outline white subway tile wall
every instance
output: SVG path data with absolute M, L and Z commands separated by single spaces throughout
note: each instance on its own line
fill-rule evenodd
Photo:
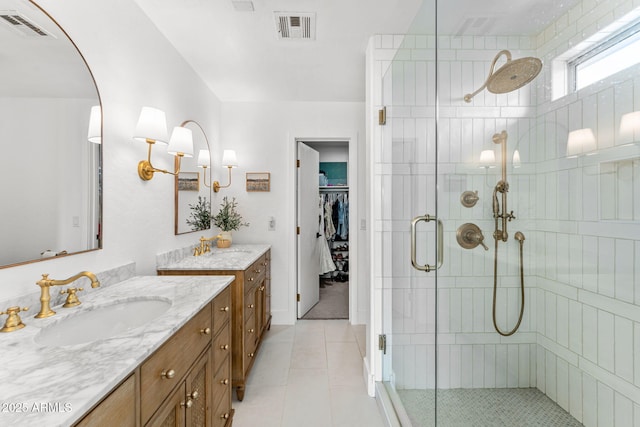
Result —
M 391 288 L 385 301 L 393 305 L 385 314 L 393 329 L 389 341 L 392 362 L 384 367 L 398 389 L 433 388 L 437 374 L 439 388 L 537 387 L 586 426 L 640 426 L 640 226 L 640 152 L 617 132 L 622 114 L 640 109 L 640 67 L 633 67 L 581 91 L 552 101 L 551 64 L 554 58 L 632 9 L 640 7 L 640 0 L 582 1 L 536 37 L 438 37 L 438 108 L 436 112 L 434 36 L 376 36 L 376 76 L 382 84 L 374 105 L 387 105 L 388 124 L 374 133 L 375 181 L 383 191 L 374 196 L 375 228 L 380 240 L 375 252 L 376 292 Z M 508 168 L 509 204 L 517 218 L 508 224 L 511 237 L 518 229 L 524 233 L 525 313 L 521 327 L 513 337 L 501 337 L 492 329 L 493 250 L 492 192 L 501 168 L 479 169 L 480 151 L 494 148 L 498 162 L 501 149 L 490 141 L 493 133 L 508 130 L 509 161 L 517 148 L 523 165 Z M 461 98 L 484 84 L 491 61 L 499 49 L 510 49 L 514 57 L 538 56 L 544 61 L 543 71 L 533 83 L 509 94 L 495 95 L 483 90 L 468 105 Z M 411 217 L 435 212 L 444 222 L 444 265 L 438 272 L 437 299 L 434 275 L 413 271 L 409 259 Z M 503 330 L 514 327 L 520 303 L 518 245 L 513 239 L 499 245 L 497 320 Z M 591 127 L 597 141 L 597 155 L 569 159 L 565 157 L 568 132 Z M 465 222 L 474 222 L 481 228 L 490 251 L 461 249 L 456 240 L 456 229 Z M 431 224 L 418 227 L 418 259 L 434 264 L 435 228 Z M 460 194 L 466 190 L 479 190 L 480 202 L 472 209 L 461 206 Z M 436 315 L 438 339 L 435 348 Z

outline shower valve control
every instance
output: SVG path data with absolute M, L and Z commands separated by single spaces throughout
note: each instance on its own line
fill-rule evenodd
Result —
M 456 239 L 460 246 L 466 249 L 473 249 L 480 245 L 486 250 L 490 249 L 484 244 L 484 237 L 480 228 L 476 225 L 472 223 L 465 223 L 458 228 L 456 234 Z
M 478 191 L 467 191 L 463 192 L 460 198 L 461 204 L 465 207 L 469 208 L 474 207 L 479 199 L 478 192 Z

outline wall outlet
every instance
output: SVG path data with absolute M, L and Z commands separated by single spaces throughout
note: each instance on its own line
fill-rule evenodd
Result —
M 360 230 L 366 230 L 366 219 L 361 219 L 360 222 Z
M 271 231 L 275 231 L 276 229 L 276 222 L 275 217 L 271 216 L 270 218 L 269 216 L 268 226 L 268 230 Z

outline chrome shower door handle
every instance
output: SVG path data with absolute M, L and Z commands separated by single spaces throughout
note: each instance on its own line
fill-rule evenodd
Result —
M 411 262 L 413 267 L 418 270 L 428 272 L 438 269 L 442 266 L 443 262 L 443 225 L 441 220 L 427 214 L 428 215 L 419 216 L 414 218 L 411 223 Z M 416 256 L 416 224 L 422 221 L 426 222 L 437 221 L 437 264 L 434 266 L 427 264 L 422 265 L 417 263 Z

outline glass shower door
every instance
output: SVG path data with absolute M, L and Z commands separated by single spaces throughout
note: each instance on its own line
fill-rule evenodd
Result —
M 437 211 L 437 162 L 435 44 L 435 1 L 426 0 L 418 15 L 411 34 L 404 37 L 383 78 L 382 101 L 386 108 L 386 123 L 382 128 L 382 147 L 379 157 L 382 191 L 382 234 L 383 330 L 387 338 L 386 354 L 383 358 L 383 375 L 386 388 L 393 401 L 396 413 L 404 425 L 435 425 L 436 410 L 436 308 L 437 302 L 436 283 L 439 270 L 447 261 L 443 259 L 443 225 Z M 413 404 L 421 408 L 418 419 L 414 418 Z M 390 44 L 399 40 L 386 40 Z M 420 61 L 412 55 L 419 55 Z

